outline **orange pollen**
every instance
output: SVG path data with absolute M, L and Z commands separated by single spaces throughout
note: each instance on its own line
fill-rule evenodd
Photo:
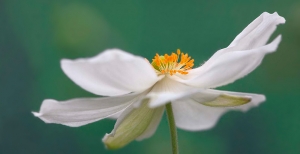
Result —
M 170 74 L 171 76 L 177 73 L 184 75 L 188 74 L 188 70 L 192 69 L 192 68 L 194 65 L 194 59 L 191 59 L 187 53 L 185 54 L 179 50 L 178 48 L 176 53 L 171 53 L 170 55 L 166 54 L 165 54 L 162 56 L 156 54 L 152 60 L 152 63 L 151 63 L 157 74 Z M 180 62 L 179 60 L 180 58 Z

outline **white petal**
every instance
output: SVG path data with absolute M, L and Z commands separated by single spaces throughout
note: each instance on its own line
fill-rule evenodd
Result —
M 113 115 L 108 117 L 110 119 L 111 119 L 115 120 L 119 118 L 122 113 L 125 109 L 124 109 L 119 112 Z
M 277 14 L 277 12 L 270 14 L 266 12 L 264 12 L 246 27 L 232 42 L 229 46 L 230 47 L 237 47 L 239 48 L 235 50 L 243 50 L 250 49 L 261 46 L 267 43 L 267 42 L 269 38 L 275 30 L 277 25 L 285 23 L 285 19 Z
M 177 74 L 171 77 L 174 79 L 192 86 L 195 86 L 203 88 L 212 88 L 224 85 L 231 83 L 240 78 L 244 77 L 252 71 L 259 65 L 266 54 L 275 51 L 281 39 L 281 36 L 277 37 L 273 42 L 265 46 L 264 46 L 275 29 L 277 25 L 285 22 L 285 19 L 276 13 L 270 14 L 266 12 L 262 14 L 245 28 L 234 40 L 227 48 L 222 49 L 218 51 L 203 65 L 201 67 L 190 70 L 188 75 L 179 75 Z
M 66 101 L 61 101 L 59 102 L 55 100 L 48 99 L 43 101 L 40 111 L 37 113 L 33 112 L 34 115 L 42 120 L 47 123 L 54 123 L 61 124 L 73 127 L 76 127 L 84 125 L 106 118 L 115 114 L 117 114 L 127 107 L 131 104 L 138 100 L 141 94 L 130 94 L 126 95 L 113 97 L 91 98 L 74 99 Z
M 164 105 L 165 104 L 175 100 L 178 99 L 188 96 L 197 91 L 199 91 L 199 88 L 195 88 L 176 81 L 169 78 L 170 77 L 165 77 L 154 85 L 150 92 L 145 97 L 150 99 L 149 103 L 149 107 L 153 108 Z
M 224 49 L 220 50 L 213 55 L 210 59 L 211 60 L 227 52 L 234 51 L 238 51 L 254 49 L 255 48 L 260 47 L 266 44 L 272 34 L 276 29 L 277 25 L 285 23 L 285 19 L 277 14 L 276 12 L 272 14 L 270 14 L 266 12 L 264 12 L 252 22 L 238 35 L 236 37 L 228 47 Z
M 108 149 L 118 149 L 128 144 L 135 139 L 140 140 L 150 137 L 155 131 L 159 123 L 162 116 L 163 110 L 164 112 L 164 107 L 156 108 L 154 109 L 148 108 L 147 101 L 144 101 L 139 108 L 136 108 L 132 105 L 127 108 L 126 109 L 120 116 L 117 121 L 113 130 L 110 134 L 106 134 L 102 140 Z
M 213 127 L 217 122 L 221 115 L 230 110 L 235 110 L 246 111 L 252 107 L 256 106 L 265 101 L 264 95 L 244 93 L 213 90 L 208 90 L 208 93 L 212 93 L 210 96 L 204 97 L 201 93 L 192 95 L 188 98 L 177 100 L 171 103 L 174 111 L 174 115 L 177 127 L 186 130 L 192 131 L 196 131 L 208 129 Z M 202 103 L 209 99 L 209 97 L 213 98 L 213 97 L 217 98 L 221 94 L 231 95 L 235 96 L 251 98 L 251 102 L 244 105 L 233 107 L 211 107 L 203 105 Z
M 109 96 L 113 96 L 125 94 L 132 92 L 137 92 L 142 91 L 150 87 L 157 82 L 161 78 L 158 78 L 155 72 L 150 63 L 141 57 L 135 56 L 129 53 L 122 51 L 118 49 L 109 49 L 92 58 L 90 58 L 71 60 L 63 59 L 61 62 L 61 66 L 66 75 L 71 79 L 78 85 L 84 89 L 92 93 L 99 95 Z
M 211 61 L 206 63 L 202 66 L 191 71 L 188 75 L 192 78 L 186 80 L 182 79 L 177 80 L 191 86 L 194 86 L 204 88 L 212 88 L 225 85 L 233 82 L 238 79 L 242 78 L 254 70 L 258 66 L 259 66 L 265 55 L 276 50 L 280 41 L 281 41 L 281 36 L 278 36 L 274 41 L 267 45 L 257 48 L 249 50 L 239 51 L 234 51 L 228 52 L 222 55 L 215 58 L 213 62 Z

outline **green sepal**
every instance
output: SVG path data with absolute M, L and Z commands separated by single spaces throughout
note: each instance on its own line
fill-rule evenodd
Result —
M 243 105 L 249 103 L 251 100 L 251 98 L 247 97 L 241 97 L 229 95 L 221 94 L 221 95 L 212 101 L 208 102 L 201 103 L 204 105 L 212 107 L 231 107 Z
M 115 150 L 121 148 L 125 146 L 131 142 L 144 133 L 144 132 L 148 127 L 151 122 L 152 119 L 156 109 L 152 109 L 148 107 L 148 103 L 144 103 L 138 108 L 133 108 L 131 112 L 130 112 L 116 129 L 114 133 L 108 134 L 107 133 L 103 139 L 103 141 L 107 149 L 111 150 Z

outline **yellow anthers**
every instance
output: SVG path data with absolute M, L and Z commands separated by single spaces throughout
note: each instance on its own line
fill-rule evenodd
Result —
M 181 52 L 180 49 L 177 49 L 177 53 L 179 56 Z
M 178 49 L 177 49 L 176 53 L 171 53 L 170 55 L 166 54 L 165 54 L 162 56 L 156 54 L 152 60 L 152 62 L 151 64 L 158 74 L 170 74 L 171 76 L 177 73 L 184 75 L 188 74 L 188 72 L 187 71 L 191 69 L 194 65 L 194 59 L 190 59 L 192 58 L 187 55 L 189 54 L 185 54 Z M 180 58 L 180 62 L 179 60 Z

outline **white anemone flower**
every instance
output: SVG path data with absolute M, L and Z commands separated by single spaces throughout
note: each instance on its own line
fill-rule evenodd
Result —
M 276 13 L 271 14 L 264 12 L 247 26 L 231 43 L 228 47 L 218 51 L 207 61 L 202 66 L 192 69 L 194 61 L 186 54 L 181 53 L 179 49 L 176 53 L 161 56 L 157 54 L 151 63 L 142 57 L 133 55 L 119 49 L 109 49 L 92 58 L 84 58 L 73 60 L 64 59 L 60 61 L 63 72 L 80 87 L 94 94 L 109 97 L 72 99 L 65 101 L 58 101 L 50 99 L 44 100 L 38 113 L 33 114 L 47 123 L 55 123 L 75 127 L 81 126 L 107 118 L 118 118 L 113 130 L 110 134 L 106 134 L 103 140 L 107 148 L 112 149 L 120 148 L 135 140 L 142 140 L 153 135 L 156 130 L 161 119 L 167 103 L 171 103 L 174 114 L 175 122 L 178 128 L 190 131 L 198 131 L 212 128 L 224 113 L 231 110 L 237 110 L 246 111 L 251 108 L 258 105 L 265 100 L 265 96 L 260 94 L 256 94 L 215 90 L 211 88 L 219 87 L 231 83 L 245 76 L 258 67 L 266 54 L 274 52 L 277 48 L 281 40 L 281 36 L 276 37 L 271 43 L 266 44 L 271 35 L 275 30 L 277 25 L 285 23 L 285 19 Z

